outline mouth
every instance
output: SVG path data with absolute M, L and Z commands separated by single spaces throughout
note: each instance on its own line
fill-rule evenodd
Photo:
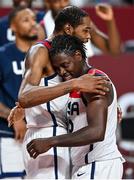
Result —
M 72 79 L 72 76 L 69 74 L 65 74 L 62 76 L 64 81 L 68 81 L 68 80 Z
M 36 28 L 32 28 L 30 32 L 32 33 L 30 34 L 37 34 L 37 29 Z

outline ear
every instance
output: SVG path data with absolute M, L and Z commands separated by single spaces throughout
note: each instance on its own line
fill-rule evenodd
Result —
M 68 23 L 64 25 L 63 29 L 65 34 L 72 35 L 74 30 L 72 26 Z
M 16 28 L 15 23 L 11 23 L 10 27 L 13 32 L 15 33 L 16 32 Z
M 84 61 L 82 59 L 82 55 L 80 51 L 78 50 L 77 49 L 74 55 L 75 59 L 79 61 Z

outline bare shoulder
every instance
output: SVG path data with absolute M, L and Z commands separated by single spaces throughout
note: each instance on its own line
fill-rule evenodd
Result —
M 28 69 L 33 66 L 36 65 L 41 64 L 39 65 L 43 66 L 49 62 L 49 54 L 48 50 L 44 45 L 40 44 L 35 44 L 37 45 L 33 45 L 29 50 L 26 56 L 25 61 L 25 68 Z
M 109 89 L 109 93 L 108 91 L 105 95 L 103 95 L 92 93 L 83 93 L 84 98 L 86 99 L 87 103 L 90 102 L 90 103 L 94 101 L 102 103 L 103 102 L 107 102 L 108 106 L 109 105 L 112 103 L 114 95 L 112 82 L 111 81 L 107 74 L 105 73 L 101 70 L 95 68 L 91 68 L 88 72 L 88 74 L 94 74 L 92 75 L 97 76 L 101 77 L 99 76 L 107 77 L 107 81 L 108 81 L 110 82 L 104 85 Z

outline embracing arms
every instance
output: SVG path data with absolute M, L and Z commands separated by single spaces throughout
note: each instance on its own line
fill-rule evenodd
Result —
M 113 97 L 112 95 L 100 96 L 102 95 L 93 95 L 85 94 L 85 97 L 87 101 L 87 116 L 88 126 L 85 127 L 75 132 L 69 134 L 63 135 L 47 138 L 37 139 L 33 140 L 27 145 L 27 149 L 31 157 L 35 158 L 40 154 L 45 152 L 51 148 L 52 147 L 58 147 L 56 146 L 64 147 L 68 147 L 81 146 L 96 142 L 101 141 L 104 139 L 106 127 L 107 119 L 107 110 L 109 105 L 111 104 Z M 111 87 L 109 87 L 110 89 L 112 91 Z M 110 92 L 110 93 L 111 94 L 113 92 Z

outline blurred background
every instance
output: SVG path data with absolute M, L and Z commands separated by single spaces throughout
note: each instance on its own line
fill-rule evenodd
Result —
M 125 170 L 124 174 L 124 178 L 129 179 L 134 179 L 134 120 L 134 63 L 134 0 L 71 0 L 71 4 L 78 6 L 82 8 L 88 12 L 93 21 L 101 31 L 107 34 L 107 26 L 105 22 L 100 18 L 96 15 L 95 8 L 96 3 L 109 3 L 113 7 L 114 15 L 116 22 L 121 41 L 121 53 L 117 56 L 105 54 L 103 53 L 94 46 L 93 48 L 96 54 L 89 58 L 89 63 L 94 66 L 102 70 L 108 74 L 111 78 L 115 85 L 117 89 L 118 97 L 118 102 L 121 107 L 123 115 L 123 119 L 119 127 L 119 131 L 117 132 L 118 136 L 118 144 L 121 151 L 127 162 L 124 164 Z M 0 0 L 0 19 L 9 14 L 12 8 L 13 4 L 12 0 Z M 46 13 L 47 11 L 45 4 L 45 0 L 33 0 L 32 4 L 32 8 Z

